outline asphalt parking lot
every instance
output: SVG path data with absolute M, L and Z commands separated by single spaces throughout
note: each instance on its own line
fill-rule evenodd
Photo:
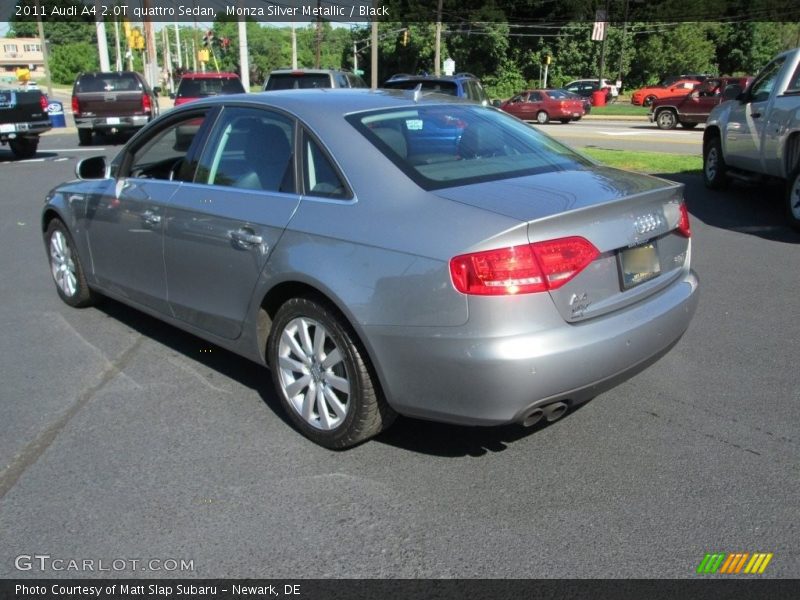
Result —
M 72 175 L 77 157 L 93 154 L 77 146 L 77 135 L 47 135 L 36 161 L 15 162 L 6 148 L 0 149 L 0 236 L 2 395 L 0 409 L 0 577 L 66 577 L 82 576 L 507 578 L 574 577 L 691 577 L 706 552 L 772 552 L 767 577 L 800 577 L 800 389 L 797 365 L 800 354 L 800 236 L 783 224 L 781 187 L 735 187 L 724 193 L 708 193 L 697 176 L 662 174 L 685 183 L 693 230 L 693 263 L 701 281 L 701 304 L 687 334 L 667 356 L 646 371 L 550 426 L 474 429 L 403 419 L 375 440 L 343 453 L 317 448 L 290 427 L 273 393 L 267 370 L 113 301 L 86 310 L 73 310 L 58 300 L 47 266 L 38 219 L 46 191 Z M 19 556 L 37 554 L 65 560 L 124 560 L 124 568 L 102 572 L 20 568 Z M 167 560 L 191 562 L 185 571 L 151 567 Z M 115 153 L 114 141 L 90 150 L 96 153 Z

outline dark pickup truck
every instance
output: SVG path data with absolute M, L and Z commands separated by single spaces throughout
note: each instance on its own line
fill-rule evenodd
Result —
M 690 93 L 678 96 L 673 96 L 655 100 L 650 105 L 649 119 L 661 129 L 673 129 L 679 124 L 683 127 L 689 129 L 693 128 L 700 123 L 705 123 L 712 110 L 723 101 L 735 98 L 752 81 L 752 77 L 712 77 L 707 79 Z
M 48 101 L 45 95 L 39 90 L 0 89 L 0 143 L 9 145 L 14 156 L 19 159 L 25 159 L 33 157 L 37 152 L 39 141 L 39 135 L 51 129 L 51 122 L 47 111 Z
M 123 71 L 121 72 L 101 72 L 83 73 L 78 76 L 74 84 L 72 98 L 72 110 L 81 145 L 91 145 L 93 132 L 98 132 L 110 134 L 133 131 L 142 127 L 158 115 L 158 87 L 151 89 L 139 73 Z

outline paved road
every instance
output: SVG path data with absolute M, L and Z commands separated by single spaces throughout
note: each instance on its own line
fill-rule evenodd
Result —
M 689 331 L 669 355 L 635 378 L 549 427 L 472 429 L 402 419 L 378 439 L 346 452 L 331 452 L 312 445 L 289 427 L 271 390 L 268 371 L 110 300 L 96 309 L 74 310 L 59 302 L 48 272 L 37 221 L 46 190 L 71 176 L 77 157 L 90 153 L 75 147 L 74 135 L 49 135 L 43 142 L 44 162 L 14 162 L 0 149 L 0 240 L 0 298 L 2 395 L 0 405 L 0 577 L 76 575 L 75 571 L 17 571 L 13 565 L 19 555 L 45 554 L 58 559 L 125 561 L 120 575 L 157 576 L 176 572 L 131 570 L 131 560 L 193 560 L 192 576 L 357 577 L 690 577 L 706 551 L 775 552 L 767 575 L 800 577 L 797 516 L 800 512 L 800 401 L 796 362 L 800 352 L 797 286 L 800 276 L 800 237 L 783 226 L 778 190 L 738 187 L 725 194 L 709 194 L 695 177 L 684 177 L 693 226 L 693 260 L 702 282 L 701 306 Z
M 577 148 L 584 147 L 594 147 L 619 150 L 652 151 L 702 156 L 702 139 L 703 125 L 693 130 L 679 129 L 664 131 L 646 121 L 605 121 L 584 119 L 579 122 L 574 122 L 567 124 L 553 123 L 539 127 L 544 131 L 557 139 Z

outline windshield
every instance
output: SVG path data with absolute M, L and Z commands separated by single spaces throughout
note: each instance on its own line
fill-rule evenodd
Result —
M 244 93 L 244 89 L 239 79 L 231 77 L 229 78 L 185 78 L 181 80 L 177 92 L 177 97 L 182 97 L 199 98 L 224 94 Z
M 566 147 L 518 120 L 492 108 L 455 104 L 444 105 L 417 106 L 396 110 L 385 110 L 351 115 L 346 118 L 383 153 L 424 189 L 437 189 L 467 184 L 534 174 L 588 168 L 592 163 Z

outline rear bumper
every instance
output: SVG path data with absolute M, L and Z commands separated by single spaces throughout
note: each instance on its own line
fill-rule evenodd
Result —
M 42 121 L 23 122 L 17 123 L 6 123 L 0 125 L 0 139 L 4 142 L 19 137 L 33 137 L 50 130 L 52 127 L 50 119 Z
M 698 278 L 690 270 L 672 285 L 633 307 L 577 324 L 561 323 L 536 332 L 490 337 L 470 330 L 470 324 L 450 329 L 368 327 L 366 334 L 378 365 L 388 401 L 400 414 L 441 421 L 471 425 L 495 425 L 519 421 L 534 407 L 558 400 L 580 403 L 614 387 L 647 367 L 673 347 L 686 330 L 698 304 Z
M 147 115 L 139 116 L 103 117 L 75 117 L 75 123 L 77 128 L 82 129 L 101 130 L 141 128 L 149 122 L 151 117 Z

